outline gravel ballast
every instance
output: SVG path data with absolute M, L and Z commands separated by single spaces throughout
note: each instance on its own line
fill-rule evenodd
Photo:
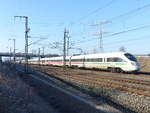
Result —
M 63 79 L 68 82 L 75 85 L 76 86 L 86 90 L 100 96 L 108 98 L 108 99 L 125 107 L 130 109 L 131 110 L 136 112 L 137 113 L 150 113 L 150 97 L 148 97 L 141 95 L 136 94 L 127 92 L 128 91 L 122 91 L 111 88 L 101 87 L 103 86 L 97 85 L 97 86 L 95 85 L 84 83 L 81 81 L 71 79 L 67 79 L 60 76 L 58 72 L 58 75 L 56 74 L 57 68 L 58 67 L 54 67 L 55 70 L 52 69 L 54 68 L 49 68 L 52 70 L 47 73 L 55 75 L 57 75 L 56 77 L 61 77 L 61 79 Z M 142 77 L 134 76 L 127 74 L 123 74 L 125 75 L 121 75 L 122 77 L 127 75 L 130 79 L 131 78 L 133 77 L 136 81 L 136 79 L 141 80 L 139 79 L 144 80 Z M 144 85 L 138 84 L 131 84 L 136 86 L 144 87 Z M 107 74 L 106 77 L 109 74 L 115 76 L 115 75 L 115 73 L 105 73 Z M 66 75 L 69 73 L 65 72 L 64 74 Z M 81 71 L 77 69 L 78 73 L 79 72 Z M 85 70 L 81 70 L 82 73 Z M 87 71 L 87 73 L 90 72 L 92 71 Z M 145 86 L 148 88 L 149 88 L 149 86 Z M 146 81 L 148 80 L 145 77 Z M 59 68 L 61 72 L 61 68 Z M 119 74 L 116 75 L 117 76 L 119 76 Z M 72 90 L 71 88 L 68 90 Z M 69 76 L 71 76 L 72 75 L 67 75 Z M 67 88 L 66 85 L 65 88 Z M 74 71 L 76 71 L 75 69 Z M 76 74 L 75 76 L 77 76 Z M 148 91 L 147 93 L 149 93 Z M 86 74 L 86 71 L 85 72 Z
M 142 113 L 150 113 L 150 97 L 146 97 L 142 95 L 138 95 L 136 94 L 130 93 L 123 91 L 119 91 L 114 89 L 102 87 L 100 86 L 91 86 L 91 85 L 76 81 L 69 79 L 69 82 L 71 82 L 76 85 L 80 86 L 80 87 L 88 90 L 93 92 L 97 94 L 97 95 L 104 96 L 117 103 L 127 107 L 128 108 L 134 110 L 135 112 Z

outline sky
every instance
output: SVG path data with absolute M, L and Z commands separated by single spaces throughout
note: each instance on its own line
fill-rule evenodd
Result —
M 11 47 L 13 50 L 13 41 L 8 39 L 16 38 L 16 52 L 24 52 L 24 48 L 25 40 L 24 36 L 25 28 L 25 23 L 24 19 L 14 18 L 14 16 L 28 16 L 29 20 L 29 26 L 30 30 L 29 35 L 30 36 L 29 41 L 29 52 L 37 53 L 39 48 L 45 47 L 45 54 L 63 54 L 63 43 L 64 29 L 66 28 L 69 32 L 70 42 L 71 48 L 69 52 L 70 54 L 91 53 L 100 53 L 100 35 L 96 33 L 99 33 L 102 29 L 103 33 L 102 35 L 103 39 L 103 48 L 104 52 L 114 52 L 119 51 L 119 47 L 125 47 L 126 51 L 134 54 L 149 54 L 150 52 L 150 15 L 150 0 L 0 0 L 0 52 L 9 52 Z M 96 23 L 104 21 L 108 21 L 108 23 L 100 25 L 95 26 Z M 59 43 L 56 49 L 56 42 Z M 127 31 L 129 32 L 122 32 Z

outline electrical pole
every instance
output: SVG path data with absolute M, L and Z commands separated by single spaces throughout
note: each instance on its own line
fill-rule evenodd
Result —
M 70 44 L 69 46 L 70 40 L 70 36 L 67 36 L 67 56 L 69 56 L 69 52 Z M 68 33 L 69 33 L 69 32 L 68 31 Z
M 103 45 L 103 38 L 102 40 L 103 33 L 101 28 L 100 33 L 100 51 L 103 52 L 104 52 Z
M 105 24 L 109 23 L 111 21 L 100 21 L 102 22 L 98 22 L 93 26 L 100 26 L 100 33 L 97 33 L 98 36 L 99 34 L 100 43 L 99 44 L 100 52 L 104 52 L 103 43 L 103 34 L 108 32 L 103 32 L 102 29 L 102 25 Z
M 40 47 L 38 50 L 38 57 L 39 55 L 38 60 L 40 66 Z
M 44 53 L 45 47 L 43 46 L 42 48 L 43 52 L 43 56 L 44 58 Z
M 17 40 L 13 39 L 14 43 L 14 64 L 15 62 L 15 58 L 16 60 L 15 56 L 15 52 L 16 48 L 15 47 L 16 41 Z
M 64 30 L 64 43 L 63 56 L 63 65 L 65 69 L 66 67 L 66 42 L 67 34 L 69 33 L 65 28 Z
M 11 46 L 10 48 L 10 63 L 11 61 Z
M 15 59 L 15 53 L 16 47 L 15 49 L 16 43 L 16 39 L 10 39 L 8 40 L 13 40 L 14 49 L 13 52 L 13 60 L 14 64 L 15 62 L 16 57 Z
M 29 35 L 28 37 L 29 30 L 28 25 L 28 17 L 26 16 L 14 16 L 14 18 L 24 18 L 25 20 L 25 71 L 27 74 L 28 70 L 28 39 Z

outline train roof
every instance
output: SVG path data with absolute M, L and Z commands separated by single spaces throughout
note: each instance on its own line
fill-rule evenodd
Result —
M 127 53 L 125 52 L 112 52 L 110 53 L 104 53 L 90 54 L 84 55 L 70 56 L 66 56 L 66 59 L 69 59 L 71 56 L 72 59 L 76 58 L 80 58 L 84 57 L 88 58 L 89 57 L 96 57 L 94 58 L 99 57 L 105 57 L 109 56 L 110 57 L 121 56 Z M 60 57 L 55 57 L 43 58 L 39 59 L 42 61 L 43 60 L 47 60 L 52 59 L 50 60 L 55 59 L 59 59 L 57 60 L 62 59 L 63 59 L 63 56 L 58 56 Z M 33 60 L 37 60 L 37 58 L 35 59 L 30 59 Z
M 108 56 L 118 56 L 123 55 L 127 52 L 114 52 L 110 53 L 103 53 L 91 54 L 83 55 L 73 56 L 71 56 L 75 58 L 82 57 L 88 57 L 86 58 L 91 57 L 98 57 L 103 56 L 101 57 Z

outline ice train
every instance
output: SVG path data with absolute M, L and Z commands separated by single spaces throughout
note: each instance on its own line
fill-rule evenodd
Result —
M 129 53 L 123 52 L 115 52 L 113 53 L 105 53 L 91 54 L 85 55 L 67 56 L 66 59 L 66 65 L 69 67 L 89 68 L 97 69 L 106 70 L 113 72 L 123 72 L 121 71 L 128 72 L 135 72 L 140 70 L 140 65 L 135 56 Z M 38 58 L 34 59 L 30 59 L 29 62 L 31 64 L 38 64 L 40 63 L 42 65 L 50 65 L 63 66 L 63 56 L 59 56 L 61 57 L 42 58 L 39 60 Z

